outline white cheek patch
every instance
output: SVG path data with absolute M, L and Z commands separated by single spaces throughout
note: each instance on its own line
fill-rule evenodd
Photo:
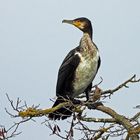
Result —
M 80 29 L 84 29 L 84 27 L 82 23 L 79 27 Z
M 85 23 L 80 23 L 77 27 L 80 29 L 84 29 L 85 27 Z

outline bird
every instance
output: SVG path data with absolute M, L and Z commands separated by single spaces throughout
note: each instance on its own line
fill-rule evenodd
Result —
M 52 107 L 54 107 L 60 104 L 61 103 L 66 102 L 66 99 L 73 100 L 81 94 L 85 93 L 87 101 L 89 100 L 89 93 L 91 90 L 92 86 L 92 82 L 94 79 L 97 73 L 101 63 L 101 61 L 98 48 L 92 40 L 92 35 L 93 33 L 91 21 L 88 18 L 82 17 L 71 20 L 63 20 L 62 23 L 65 23 L 73 25 L 79 29 L 83 32 L 83 35 L 78 46 L 70 51 L 65 58 L 62 63 L 60 67 L 58 72 L 58 76 L 56 88 L 56 94 L 57 98 Z M 71 116 L 73 112 L 72 111 L 72 107 L 65 106 L 53 112 L 48 115 L 48 118 L 52 120 L 63 120 Z

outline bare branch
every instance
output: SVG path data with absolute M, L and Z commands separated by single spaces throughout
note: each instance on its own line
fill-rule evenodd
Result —
M 96 109 L 105 113 L 109 115 L 116 120 L 117 123 L 123 125 L 124 127 L 128 132 L 129 133 L 133 133 L 133 135 L 131 135 L 131 138 L 135 140 L 138 140 L 139 139 L 139 135 L 138 137 L 137 133 L 140 132 L 139 128 L 140 126 L 136 129 L 136 128 L 133 127 L 133 126 L 127 118 L 122 115 L 119 114 L 115 112 L 115 111 L 108 107 L 102 106 L 100 105 L 99 107 L 98 105 Z
M 87 118 L 80 116 L 82 117 L 77 118 L 80 119 L 81 121 L 90 122 L 103 123 L 116 123 L 116 120 L 113 118 Z
M 54 124 L 54 125 L 53 127 L 49 121 L 45 121 L 48 123 L 46 124 L 45 124 L 52 132 L 51 136 L 52 135 L 54 135 L 54 134 L 63 139 L 67 140 L 67 138 L 61 135 L 60 134 L 59 132 L 61 131 L 58 125 Z
M 125 116 L 119 114 L 115 111 L 109 107 L 104 106 L 100 99 L 104 98 L 109 97 L 114 93 L 124 87 L 128 88 L 127 84 L 129 83 L 133 83 L 140 82 L 140 79 L 136 80 L 136 74 L 129 79 L 118 86 L 116 88 L 103 91 L 98 87 L 97 86 L 104 80 L 102 79 L 100 83 L 99 83 L 92 87 L 95 89 L 91 91 L 90 96 L 90 100 L 87 102 L 80 100 L 79 104 L 73 103 L 72 101 L 68 100 L 52 108 L 44 109 L 38 109 L 39 105 L 36 106 L 34 105 L 30 107 L 29 108 L 26 102 L 21 106 L 21 101 L 18 97 L 16 102 L 14 102 L 10 99 L 8 95 L 6 95 L 10 104 L 12 108 L 16 113 L 16 115 L 11 113 L 6 109 L 5 109 L 8 114 L 9 115 L 14 118 L 16 117 L 20 117 L 23 119 L 19 122 L 14 124 L 5 132 L 11 132 L 9 136 L 6 137 L 9 138 L 16 136 L 22 132 L 17 133 L 20 124 L 30 120 L 35 117 L 40 117 L 45 116 L 56 111 L 62 107 L 69 106 L 73 106 L 73 117 L 71 122 L 70 120 L 70 127 L 68 131 L 65 131 L 66 135 L 61 135 L 61 131 L 60 127 L 56 124 L 52 125 L 49 121 L 51 120 L 45 120 L 45 125 L 53 132 L 51 133 L 56 135 L 62 139 L 69 140 L 74 138 L 74 131 L 78 129 L 81 133 L 82 131 L 83 136 L 82 140 L 88 139 L 92 140 L 96 140 L 100 138 L 108 140 L 108 137 L 117 136 L 121 136 L 125 134 L 126 133 L 128 133 L 126 139 L 138 140 L 139 138 L 140 129 L 140 125 L 138 121 L 139 115 L 140 117 L 140 112 L 130 119 L 125 117 Z M 102 112 L 112 117 L 109 118 L 90 118 L 82 115 L 85 108 L 97 110 Z M 102 127 L 98 129 L 94 130 L 90 128 L 87 125 L 83 124 L 89 122 L 102 123 Z M 82 95 L 78 98 L 82 98 L 86 96 L 85 95 Z M 4 134 L 0 129 L 0 133 L 1 135 L 1 131 Z
M 130 120 L 135 121 L 137 121 L 140 117 L 140 112 L 139 112 L 133 116 Z
M 93 138 L 90 139 L 93 140 L 97 140 L 102 137 L 102 135 L 106 132 L 112 127 L 114 126 L 110 126 L 106 128 L 104 128 L 104 127 L 98 130 L 97 136 L 96 134 Z
M 106 90 L 102 92 L 102 95 L 110 94 L 110 95 L 122 88 L 124 88 L 122 87 L 128 88 L 127 84 L 130 83 L 135 83 L 140 82 L 140 79 L 136 79 L 136 75 L 133 75 L 132 77 L 121 84 L 115 88 L 113 89 Z

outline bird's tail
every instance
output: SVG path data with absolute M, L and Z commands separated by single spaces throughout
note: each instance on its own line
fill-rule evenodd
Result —
M 62 119 L 62 120 L 66 119 L 66 118 L 71 116 L 72 114 L 72 108 L 74 107 L 70 106 L 66 106 L 64 107 L 63 107 L 57 110 L 58 111 L 54 111 L 54 112 L 49 114 L 48 117 L 53 120 L 58 120 Z M 66 99 L 62 97 L 58 97 L 53 106 L 51 107 L 54 107 L 61 103 L 66 102 Z

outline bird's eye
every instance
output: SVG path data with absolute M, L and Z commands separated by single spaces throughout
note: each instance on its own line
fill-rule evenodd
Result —
M 80 23 L 80 20 L 75 21 L 78 23 Z

